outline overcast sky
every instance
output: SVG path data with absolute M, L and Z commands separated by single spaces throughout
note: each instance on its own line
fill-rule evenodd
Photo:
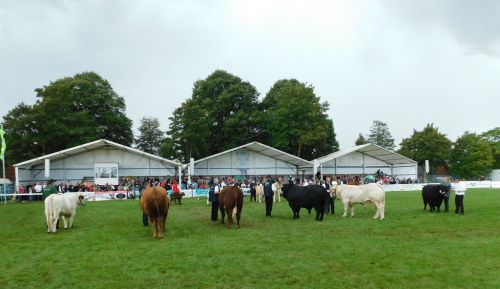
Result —
M 374 119 L 386 122 L 398 146 L 402 139 L 411 135 L 414 129 L 420 130 L 428 123 L 433 123 L 453 141 L 465 131 L 483 132 L 500 125 L 500 1 L 437 0 L 333 1 L 252 0 L 248 1 L 45 1 L 1 0 L 0 5 L 0 117 L 19 103 L 33 104 L 36 99 L 34 90 L 60 78 L 85 71 L 94 71 L 109 81 L 116 92 L 125 98 L 128 116 L 133 120 L 135 130 L 143 116 L 157 117 L 166 131 L 172 111 L 191 96 L 194 81 L 205 78 L 216 69 L 223 69 L 256 86 L 262 99 L 276 80 L 294 78 L 313 85 L 318 96 L 331 104 L 330 112 L 341 148 L 353 146 L 359 132 L 367 134 Z

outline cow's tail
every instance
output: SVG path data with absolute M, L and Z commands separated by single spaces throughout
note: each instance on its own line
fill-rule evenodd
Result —
M 53 198 L 49 196 L 50 197 L 47 197 L 45 205 L 46 205 L 45 211 L 46 217 L 47 226 L 49 231 L 52 231 L 52 225 L 54 221 L 55 216 L 53 206 Z

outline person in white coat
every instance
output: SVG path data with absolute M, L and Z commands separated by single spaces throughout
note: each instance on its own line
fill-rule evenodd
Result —
M 455 214 L 459 214 L 463 215 L 464 213 L 464 206 L 463 201 L 466 190 L 466 187 L 464 182 L 460 181 L 460 179 L 455 179 L 454 185 L 452 187 L 452 191 L 456 192 L 455 193 L 455 205 L 456 207 Z

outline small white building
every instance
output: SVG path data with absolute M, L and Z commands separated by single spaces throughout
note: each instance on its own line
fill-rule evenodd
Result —
M 214 176 L 229 176 L 238 175 L 242 176 L 271 175 L 295 175 L 299 174 L 299 167 L 307 166 L 311 167 L 312 163 L 299 157 L 290 154 L 258 142 L 252 142 L 247 144 L 216 154 L 197 160 L 192 163 L 194 167 L 194 171 L 191 175 Z
M 126 146 L 107 140 L 101 139 L 64 150 L 19 163 L 14 165 L 16 178 L 16 189 L 20 183 L 44 182 L 51 178 L 59 182 L 66 182 L 79 183 L 84 178 L 89 181 L 102 185 L 106 184 L 117 185 L 120 177 L 133 176 L 131 177 L 156 176 L 174 176 L 179 171 L 181 164 L 177 162 L 163 158 Z
M 317 159 L 313 160 L 313 171 L 317 173 L 318 169 L 322 175 L 374 175 L 379 169 L 385 173 L 401 179 L 406 178 L 417 179 L 417 162 L 392 151 L 376 145 L 368 143 L 335 152 Z

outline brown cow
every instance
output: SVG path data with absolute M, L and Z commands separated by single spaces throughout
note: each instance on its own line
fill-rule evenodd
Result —
M 142 193 L 140 201 L 140 204 L 143 211 L 149 218 L 149 220 L 153 228 L 153 238 L 163 238 L 165 229 L 165 223 L 167 218 L 169 206 L 169 200 L 167 192 L 163 187 L 157 186 L 155 187 L 150 187 L 145 189 Z
M 233 214 L 233 210 L 236 209 L 237 228 L 240 228 L 240 221 L 241 213 L 243 205 L 243 192 L 239 187 L 235 186 L 226 186 L 220 191 L 218 198 L 219 204 L 219 208 L 221 212 L 221 224 L 224 224 L 225 211 L 228 216 L 228 229 L 232 228 L 233 220 L 232 216 Z

